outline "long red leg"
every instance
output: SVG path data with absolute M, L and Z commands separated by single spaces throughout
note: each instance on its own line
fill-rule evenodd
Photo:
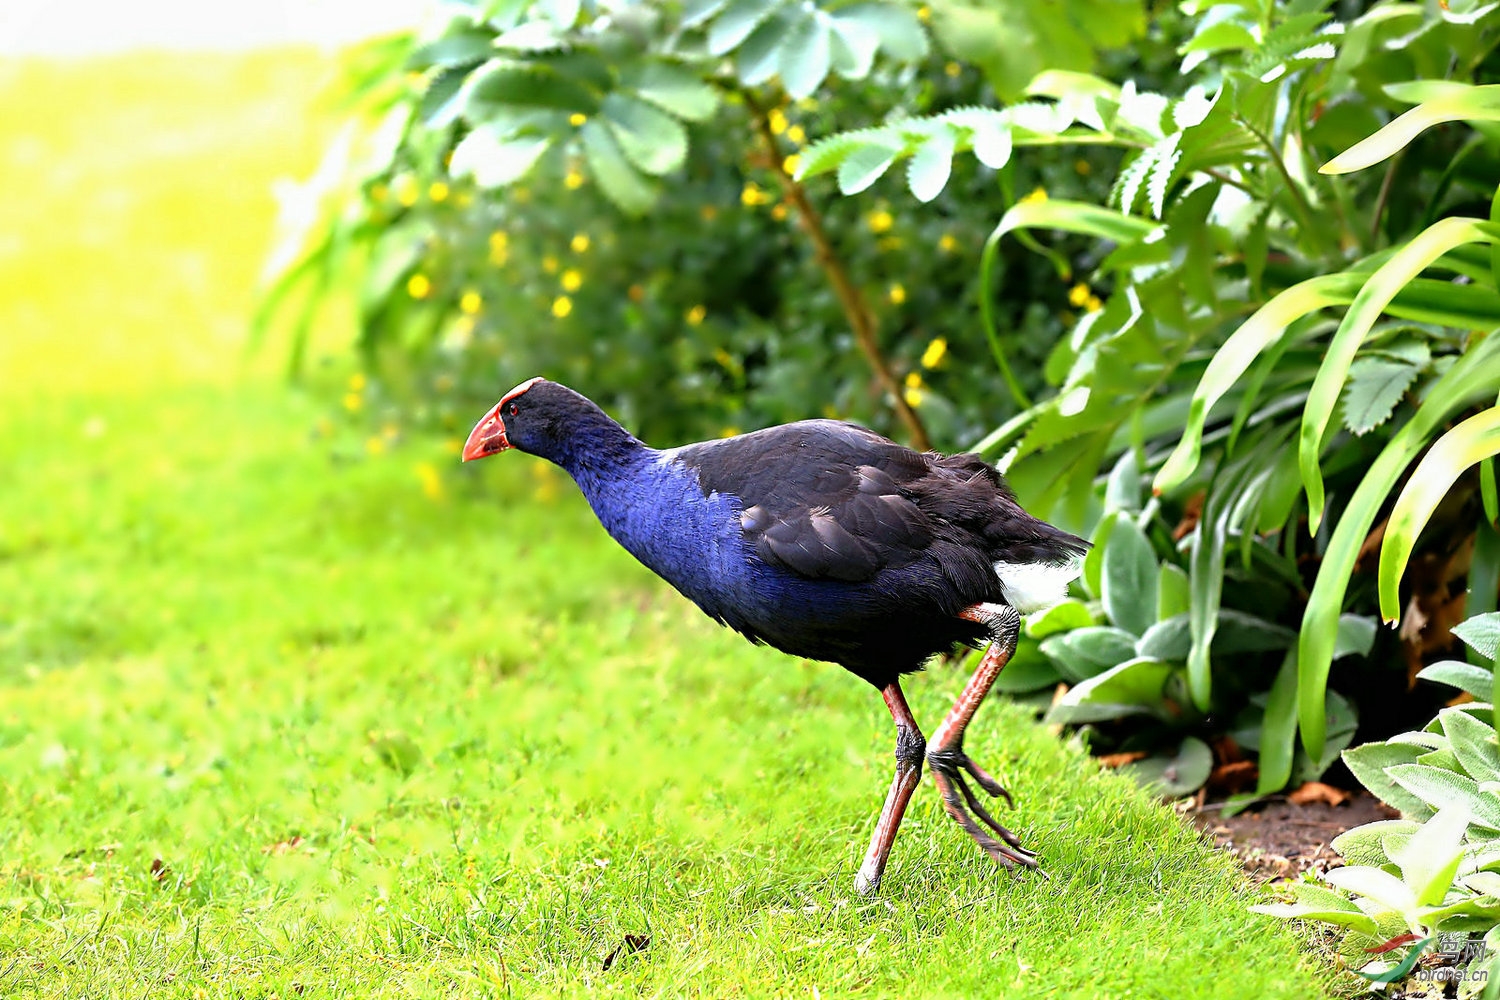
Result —
M 925 740 L 897 682 L 893 682 L 881 691 L 896 725 L 896 771 L 874 831 L 870 845 L 855 881 L 856 890 L 863 894 L 874 894 L 878 889 L 895 839 L 909 801 L 920 782 L 921 771 L 924 759 Z
M 985 625 L 990 630 L 992 641 L 979 666 L 954 705 L 935 732 L 926 754 L 934 779 L 948 812 L 991 857 L 1006 867 L 1037 867 L 1037 856 L 1022 847 L 1018 838 L 993 818 L 969 787 L 961 772 L 965 770 L 986 793 L 1011 799 L 1005 789 L 986 772 L 970 760 L 963 750 L 963 734 L 996 679 L 1013 654 L 1019 634 L 1021 615 L 1012 607 L 1001 605 L 977 605 L 964 611 L 961 616 Z M 988 831 L 973 818 L 978 816 Z

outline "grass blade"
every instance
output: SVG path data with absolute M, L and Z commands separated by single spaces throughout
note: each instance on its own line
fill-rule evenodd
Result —
M 1435 509 L 1459 475 L 1482 459 L 1500 453 L 1500 405 L 1466 419 L 1441 437 L 1421 460 L 1401 493 L 1389 518 L 1379 561 L 1379 597 L 1382 619 L 1387 623 L 1394 623 L 1400 615 L 1399 585 L 1404 569 L 1419 536 Z

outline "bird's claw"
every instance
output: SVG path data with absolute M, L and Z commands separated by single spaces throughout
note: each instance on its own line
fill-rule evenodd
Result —
M 967 772 L 982 789 L 991 796 L 1004 798 L 1008 806 L 1013 804 L 1009 793 L 991 776 L 965 754 L 960 746 L 931 748 L 927 754 L 927 759 L 947 811 L 994 860 L 1007 868 L 1038 868 L 1038 856 L 1023 847 L 1018 837 L 997 821 L 971 789 L 962 772 Z M 996 839 L 975 821 L 975 816 L 1001 839 Z

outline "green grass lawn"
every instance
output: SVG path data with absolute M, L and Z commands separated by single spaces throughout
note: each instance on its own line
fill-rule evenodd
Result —
M 916 798 L 879 899 L 855 897 L 851 881 L 889 778 L 892 728 L 876 693 L 844 671 L 755 648 L 713 625 L 608 541 L 572 488 L 529 458 L 512 455 L 460 470 L 447 442 L 329 433 L 326 409 L 243 361 L 241 334 L 273 209 L 266 187 L 278 173 L 307 171 L 331 125 L 307 99 L 328 65 L 304 53 L 246 58 L 149 57 L 6 69 L 0 164 L 37 182 L 0 188 L 0 617 L 0 996 L 270 998 L 587 995 L 608 991 L 656 996 L 1315 997 L 1331 983 L 1286 925 L 1254 915 L 1232 859 L 1212 852 L 1165 808 L 1048 734 L 1015 705 L 989 704 L 969 732 L 968 748 L 1018 796 L 1006 819 L 1044 857 L 1050 880 L 999 872 L 943 813 L 929 784 Z M 934 726 L 965 678 L 941 666 L 906 685 L 917 716 Z M 627 934 L 649 936 L 649 947 L 601 968 Z

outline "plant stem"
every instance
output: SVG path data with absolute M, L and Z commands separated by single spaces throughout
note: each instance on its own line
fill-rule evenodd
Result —
M 860 349 L 879 383 L 891 399 L 896 415 L 906 427 L 913 447 L 923 451 L 932 449 L 931 441 L 919 416 L 905 399 L 900 384 L 879 348 L 876 320 L 863 295 L 852 280 L 845 265 L 832 246 L 820 215 L 811 203 L 804 187 L 787 172 L 766 112 L 746 88 L 739 91 L 768 155 L 770 169 L 774 172 L 787 200 L 797 212 L 803 228 L 814 245 L 815 255 L 835 292 Z

